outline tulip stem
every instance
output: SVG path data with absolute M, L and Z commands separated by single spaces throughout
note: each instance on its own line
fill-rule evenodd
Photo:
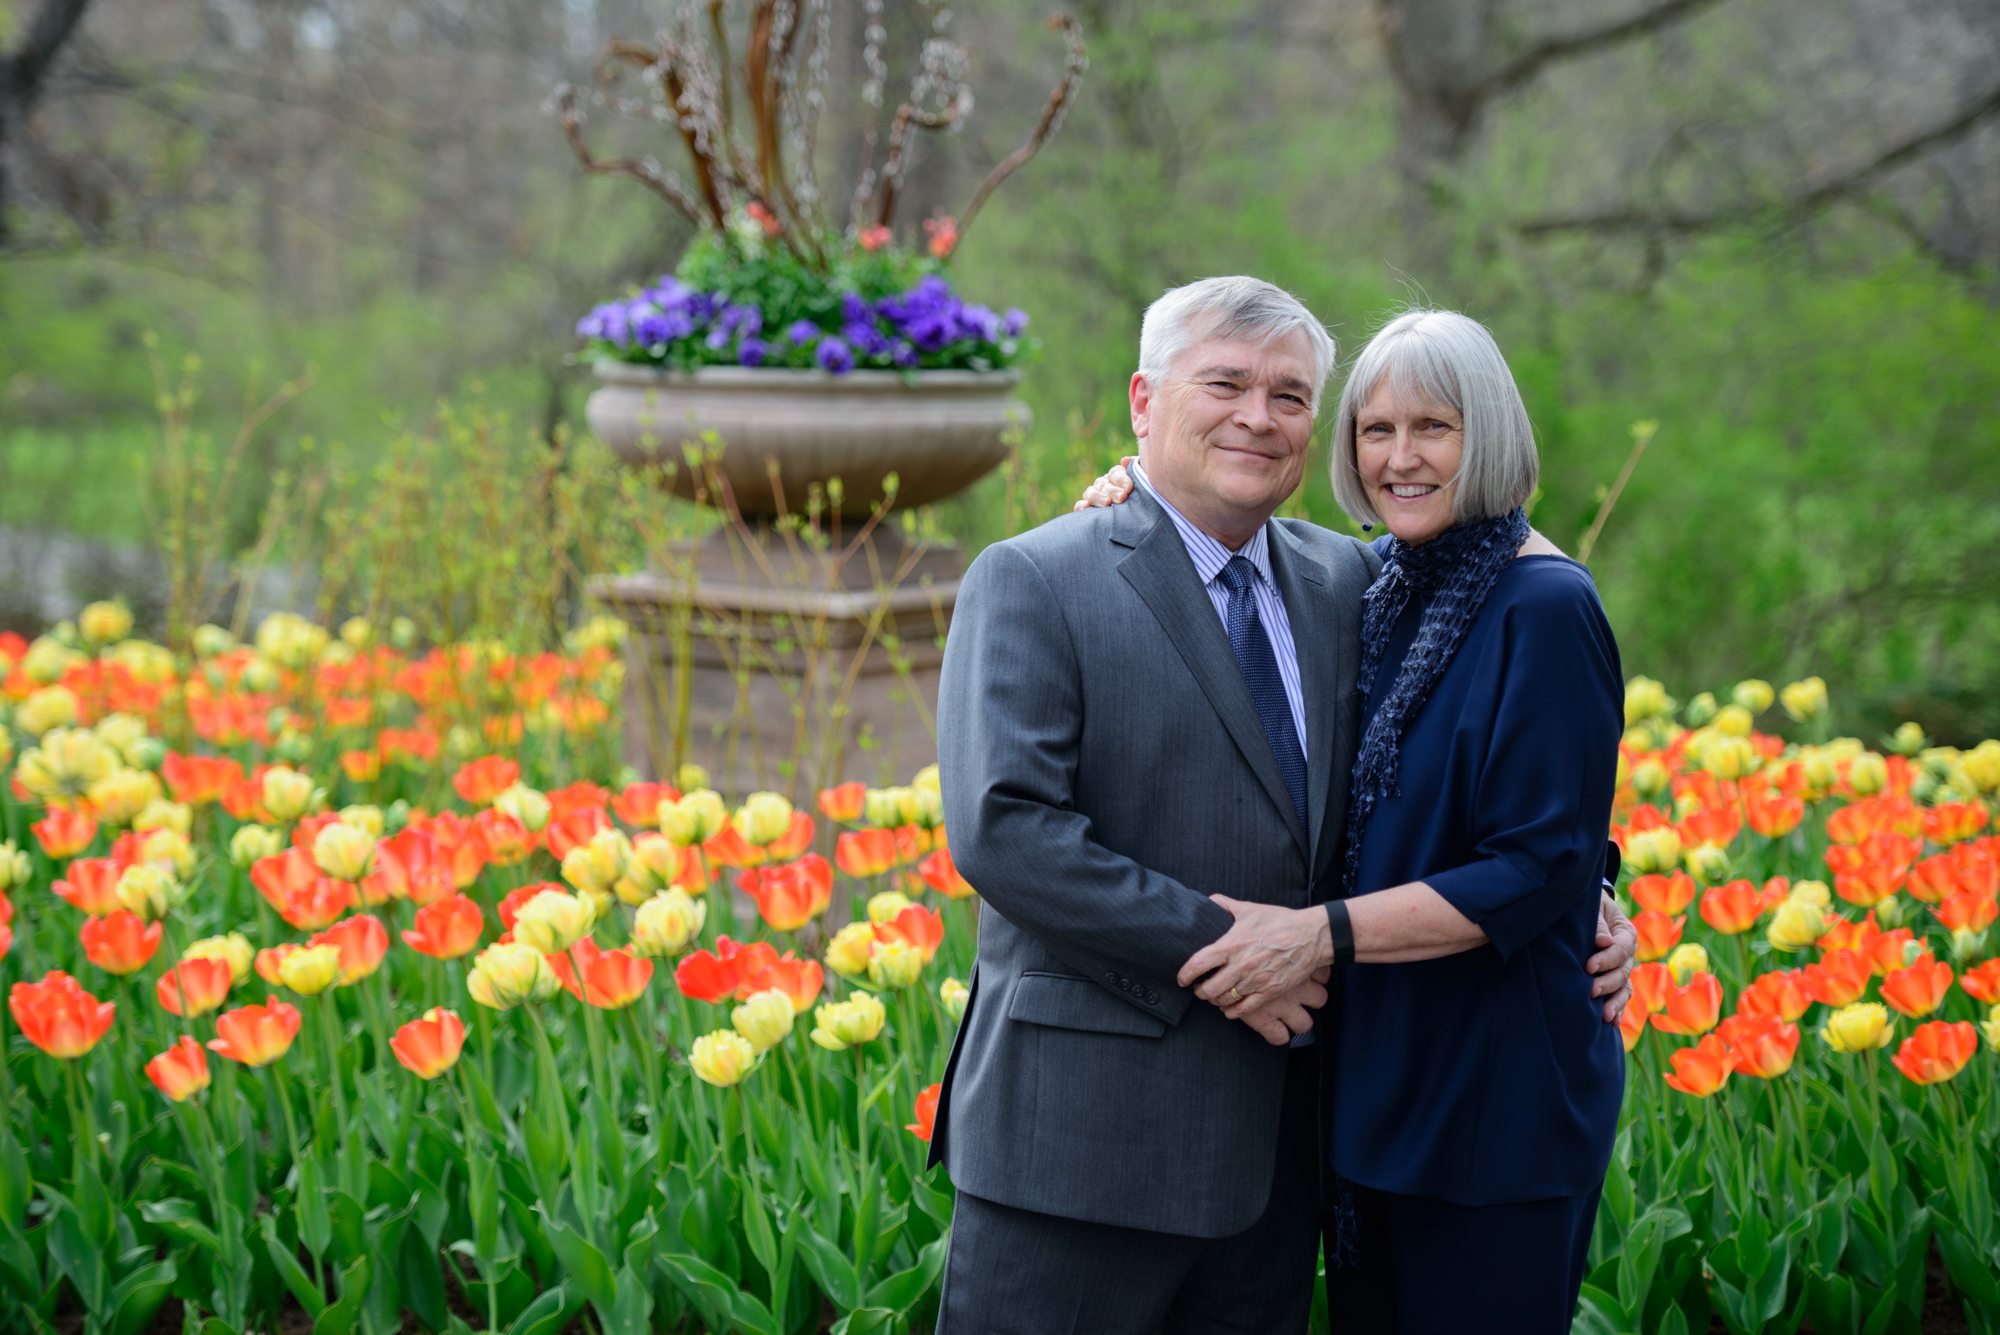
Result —
M 71 1099 L 71 1121 L 74 1138 L 78 1141 L 81 1152 L 95 1169 L 98 1145 L 92 1116 L 81 1070 L 81 1058 L 73 1058 L 64 1061 L 67 1091 Z
M 340 1071 L 338 1027 L 335 1013 L 336 1003 L 334 990 L 330 987 L 320 993 L 321 1026 L 336 1112 L 336 1155 L 342 1170 L 341 1177 L 344 1187 L 357 1185 L 350 1179 L 350 1172 L 356 1167 L 349 1163 L 348 1144 L 349 1116 L 346 1094 Z
M 450 1090 L 458 1111 L 468 1159 L 475 1153 L 485 1153 L 483 1128 L 480 1137 L 482 1144 L 475 1149 L 475 1124 L 457 1080 L 446 1077 L 444 1082 Z M 491 1262 L 484 1247 L 479 1247 L 475 1239 L 475 1258 L 478 1270 L 487 1290 L 488 1320 L 488 1332 L 498 1332 L 500 1328 L 497 1312 L 497 1283 L 492 1274 Z

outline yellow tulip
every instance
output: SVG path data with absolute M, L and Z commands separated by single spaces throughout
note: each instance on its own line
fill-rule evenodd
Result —
M 1718 709 L 1716 699 L 1712 693 L 1704 691 L 1696 695 L 1688 702 L 1683 715 L 1690 725 L 1699 728 L 1705 726 L 1715 719 Z
M 789 996 L 781 989 L 769 989 L 754 994 L 732 1010 L 732 1025 L 752 1045 L 756 1053 L 761 1054 L 778 1044 L 792 1032 L 795 1013 Z
M 1650 802 L 1664 794 L 1670 786 L 1671 777 L 1665 766 L 1658 760 L 1649 758 L 1634 766 L 1631 777 L 1633 786 L 1642 799 Z
M 1635 724 L 1644 719 L 1666 715 L 1672 711 L 1673 703 L 1660 682 L 1639 675 L 1627 683 L 1624 704 L 1624 714 L 1627 725 Z
M 232 933 L 200 939 L 188 945 L 182 952 L 183 958 L 218 958 L 229 962 L 233 985 L 239 985 L 247 979 L 252 970 L 256 951 L 243 933 Z
M 1716 885 L 1730 879 L 1731 863 L 1725 851 L 1717 845 L 1705 844 L 1684 851 L 1683 866 L 1691 876 L 1705 885 Z
M 520 909 L 516 916 L 513 932 L 517 941 L 546 954 L 565 951 L 578 940 L 589 934 L 598 916 L 592 899 L 588 896 L 545 892 L 536 896 Z
M 948 977 L 939 985 L 939 997 L 946 1014 L 955 1022 L 962 1019 L 970 995 L 968 987 L 955 977 Z
M 1996 1004 L 1991 1007 L 1988 1017 L 1978 1024 L 1989 1048 L 2000 1054 L 2000 1004 Z
M 720 1030 L 696 1037 L 689 1054 L 689 1064 L 696 1076 L 714 1086 L 726 1088 L 736 1085 L 754 1070 L 758 1062 L 758 1052 L 750 1040 L 731 1030 Z
M 708 788 L 688 792 L 677 802 L 661 802 L 658 809 L 661 832 L 677 846 L 684 848 L 705 842 L 719 833 L 728 819 L 726 809 L 719 794 Z
M 1770 708 L 1775 699 L 1775 691 L 1769 683 L 1760 679 L 1747 679 L 1736 684 L 1731 691 L 1733 702 L 1752 715 L 1761 714 Z
M 827 944 L 823 955 L 826 965 L 843 976 L 852 979 L 866 974 L 875 942 L 873 923 L 851 923 L 839 931 Z
M 144 832 L 158 829 L 168 829 L 185 836 L 190 832 L 192 823 L 192 808 L 185 804 L 170 801 L 164 798 L 154 798 L 132 818 L 131 827 L 136 832 Z
M 121 767 L 90 786 L 87 796 L 101 823 L 111 826 L 125 826 L 152 801 L 163 796 L 158 777 L 150 773 Z
M 530 832 L 538 832 L 546 826 L 551 814 L 551 804 L 543 793 L 517 781 L 494 798 L 492 806 L 515 820 Z
M 226 629 L 211 623 L 198 626 L 192 633 L 192 646 L 197 658 L 203 661 L 216 657 L 237 647 L 236 637 Z
M 1779 693 L 1779 701 L 1787 715 L 1797 722 L 1808 722 L 1818 719 L 1826 713 L 1829 706 L 1827 690 L 1823 680 L 1815 676 L 1788 684 Z
M 706 789 L 709 785 L 709 777 L 704 767 L 692 761 L 685 762 L 677 769 L 673 786 L 685 793 Z
M 1804 880 L 1793 883 L 1787 895 L 1787 900 L 1812 905 L 1824 913 L 1832 908 L 1832 894 L 1825 882 L 1817 880 Z
M 879 990 L 899 991 L 914 984 L 921 975 L 925 962 L 921 950 L 900 939 L 876 944 L 868 965 L 867 974 L 870 984 Z
M 871 825 L 882 828 L 893 828 L 917 823 L 922 813 L 922 804 L 915 790 L 910 787 L 891 787 L 879 789 L 868 789 L 864 796 L 864 818 Z
M 288 954 L 278 965 L 279 980 L 284 986 L 303 996 L 319 995 L 341 978 L 341 951 L 337 945 L 326 944 L 304 948 Z
M 362 830 L 375 839 L 383 838 L 386 828 L 386 816 L 381 807 L 368 804 L 356 804 L 341 809 L 339 816 L 341 823 Z
M 572 886 L 595 895 L 608 895 L 625 875 L 633 850 L 630 842 L 622 832 L 614 829 L 599 830 L 587 843 L 571 849 L 562 862 L 562 876 Z
M 641 905 L 635 919 L 630 949 L 635 953 L 650 958 L 664 958 L 678 955 L 696 939 L 705 923 L 706 901 L 697 902 L 676 886 L 655 895 Z
M 1673 975 L 1677 984 L 1686 985 L 1692 974 L 1710 972 L 1710 964 L 1705 947 L 1697 943 L 1684 943 L 1674 948 L 1665 959 L 1666 966 Z
M 1752 711 L 1739 704 L 1732 703 L 1718 710 L 1713 721 L 1718 731 L 1727 736 L 1735 738 L 1747 738 L 1752 730 L 1753 722 Z
M 72 726 L 78 718 L 80 705 L 76 694 L 65 686 L 55 685 L 33 691 L 16 709 L 13 718 L 15 725 L 31 735 L 40 736 L 55 729 Z
M 899 892 L 889 891 L 876 894 L 869 901 L 867 907 L 868 917 L 871 923 L 879 923 L 892 921 L 903 911 L 911 906 L 911 901 Z
M 1982 742 L 1964 756 L 1958 768 L 1973 787 L 1980 793 L 1992 793 L 2000 788 L 2000 742 L 1990 739 Z
M 1855 1003 L 1834 1011 L 1820 1030 L 1821 1039 L 1835 1052 L 1853 1054 L 1888 1046 L 1895 1038 L 1894 1025 L 1885 1006 L 1875 1003 Z
M 1929 740 L 1922 727 L 1914 721 L 1906 721 L 1897 727 L 1892 735 L 1890 746 L 1896 753 L 1909 757 L 1914 757 L 1924 750 Z
M 20 665 L 23 672 L 30 680 L 45 684 L 57 682 L 71 666 L 88 661 L 86 656 L 64 645 L 52 637 L 45 635 L 36 639 L 30 646 Z
M 774 792 L 762 791 L 751 794 L 737 811 L 733 822 L 736 833 L 745 843 L 759 847 L 770 844 L 786 834 L 792 822 L 792 807 L 784 797 Z
M 1631 833 L 1626 836 L 1624 853 L 1625 863 L 1636 874 L 1663 874 L 1674 869 L 1680 860 L 1681 841 L 1677 832 L 1667 826 Z
M 99 601 L 86 605 L 77 616 L 77 629 L 85 641 L 93 645 L 104 646 L 124 639 L 130 634 L 133 624 L 133 617 L 129 609 L 116 602 Z
M 880 1034 L 886 1019 L 886 1010 L 879 1000 L 867 992 L 858 991 L 847 1001 L 822 1004 L 815 1009 L 815 1027 L 810 1035 L 813 1042 L 828 1050 L 839 1051 L 873 1040 Z
M 277 855 L 285 846 L 283 836 L 276 829 L 254 824 L 245 824 L 232 835 L 230 843 L 230 858 L 233 865 L 241 869 L 247 869 L 263 858 Z
M 1793 952 L 1810 948 L 1825 931 L 1824 913 L 1820 907 L 1808 901 L 1789 899 L 1774 911 L 1767 933 L 1767 938 L 1776 949 Z
M 287 668 L 299 669 L 316 660 L 329 641 L 328 631 L 293 612 L 278 612 L 266 616 L 255 633 L 256 648 L 266 657 Z
M 92 730 L 98 738 L 135 768 L 145 768 L 134 759 L 134 753 L 140 749 L 140 744 L 149 738 L 145 720 L 135 715 L 123 713 L 113 713 L 98 721 Z
M 658 891 L 674 886 L 681 867 L 682 856 L 668 837 L 649 829 L 632 838 L 630 855 L 622 875 L 614 888 L 620 899 L 629 904 L 642 905 Z
M 1849 786 L 1859 795 L 1865 797 L 1881 792 L 1886 787 L 1888 779 L 1886 765 L 1882 756 L 1872 752 L 1865 752 L 1851 762 L 1848 775 Z
M 311 852 L 316 864 L 326 876 L 343 881 L 358 881 L 372 870 L 375 856 L 376 840 L 364 830 L 336 820 L 320 829 L 314 838 Z
M 166 870 L 149 863 L 141 863 L 124 869 L 117 884 L 116 894 L 121 905 L 148 923 L 162 920 L 173 908 L 185 901 L 186 893 Z
M 506 1010 L 523 1003 L 546 1001 L 562 989 L 560 979 L 547 964 L 542 951 L 521 941 L 489 946 L 479 954 L 467 979 L 467 989 L 473 1000 L 491 1009 Z M 556 896 L 544 893 L 535 902 Z
M 1746 737 L 1726 734 L 1717 734 L 1703 749 L 1700 762 L 1704 769 L 1722 779 L 1731 780 L 1739 779 L 1757 770 L 1761 764 L 1761 758 Z
M 274 766 L 265 772 L 262 783 L 262 805 L 273 818 L 280 821 L 291 821 L 304 814 L 312 802 L 314 786 L 311 778 L 287 766 Z
M 12 841 L 0 842 L 0 891 L 8 891 L 25 884 L 31 875 L 33 864 L 28 854 L 14 845 Z

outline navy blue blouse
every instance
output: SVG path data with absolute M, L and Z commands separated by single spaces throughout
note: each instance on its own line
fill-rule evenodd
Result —
M 1585 964 L 1593 952 L 1622 718 L 1622 676 L 1618 652 L 1589 573 L 1565 557 L 1527 555 L 1504 570 L 1430 699 L 1411 721 L 1401 743 L 1399 795 L 1379 800 L 1365 833 L 1357 894 L 1422 880 L 1485 931 L 1489 946 L 1421 963 L 1348 965 L 1339 1023 L 1332 1119 L 1333 1164 L 1348 1179 L 1379 1190 L 1478 1205 L 1581 1195 L 1597 1188 L 1607 1168 L 1622 1094 L 1625 1058 L 1617 1025 L 1605 1022 Z M 1417 633 L 1423 608 L 1414 596 L 1398 621 L 1363 716 L 1374 717 Z

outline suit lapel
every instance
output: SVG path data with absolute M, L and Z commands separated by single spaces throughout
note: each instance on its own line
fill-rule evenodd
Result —
M 1308 777 L 1307 811 L 1310 823 L 1311 864 L 1316 870 L 1322 861 L 1330 785 L 1335 779 L 1337 721 L 1345 701 L 1340 688 L 1339 628 L 1337 611 L 1327 586 L 1327 573 L 1312 559 L 1284 526 L 1274 523 L 1267 526 L 1273 570 L 1291 628 L 1299 669 L 1305 722 Z
M 1288 790 L 1226 634 L 1177 530 L 1162 508 L 1141 488 L 1135 488 L 1129 500 L 1117 509 L 1111 541 L 1132 550 L 1119 565 L 1120 572 L 1147 605 L 1197 681 L 1238 748 L 1274 802 L 1310 865 L 1311 847 L 1307 832 L 1301 828 Z

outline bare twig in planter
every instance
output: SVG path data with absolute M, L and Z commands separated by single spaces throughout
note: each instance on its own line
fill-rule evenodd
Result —
M 1633 424 L 1634 445 L 1620 473 L 1600 504 L 1594 520 L 1579 544 L 1578 562 L 1586 563 L 1603 528 L 1639 461 L 1657 430 L 1657 422 L 1649 420 Z
M 979 187 L 957 221 L 958 236 L 961 242 L 989 196 L 1011 174 L 1029 161 L 1058 129 L 1088 67 L 1088 59 L 1080 25 L 1072 15 L 1058 13 L 1049 20 L 1050 29 L 1060 28 L 1064 34 L 1067 50 L 1064 78 L 1052 92 L 1034 131 L 1026 142 L 995 167 Z

